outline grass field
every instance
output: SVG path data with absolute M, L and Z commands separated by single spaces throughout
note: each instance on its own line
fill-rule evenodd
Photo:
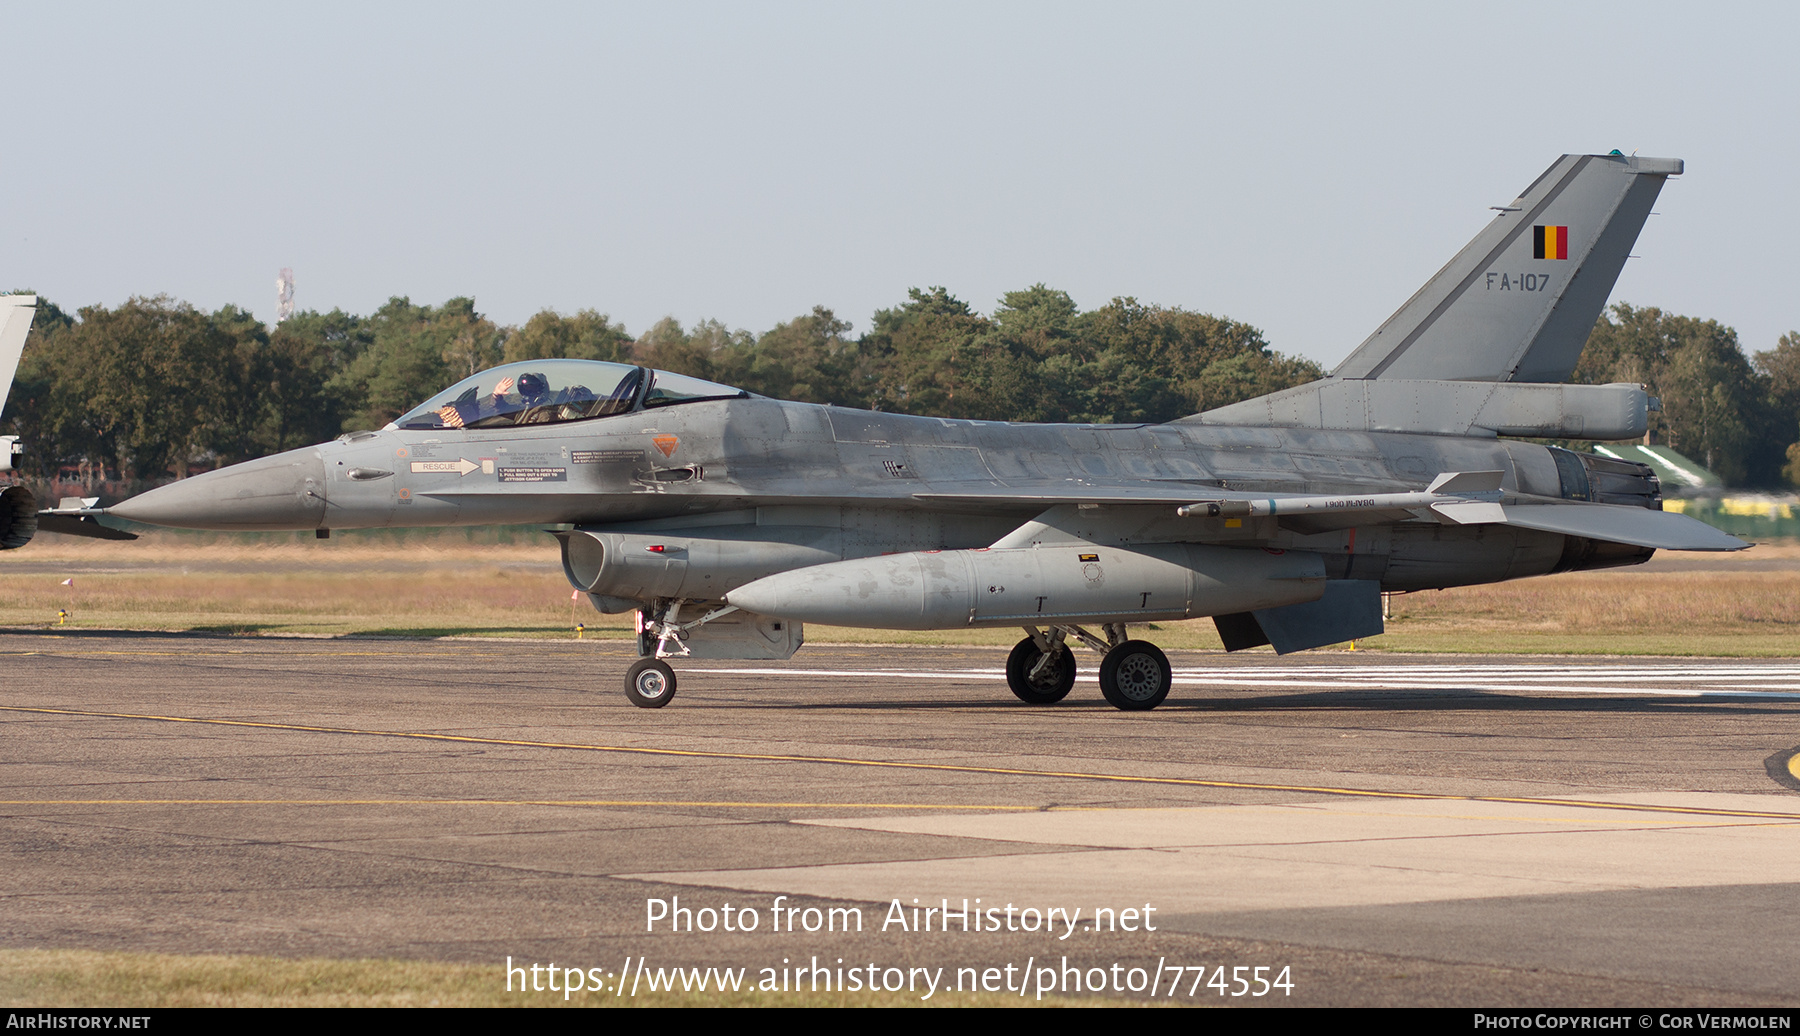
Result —
M 48 536 L 0 557 L 0 627 L 44 629 L 58 627 L 205 631 L 233 635 L 575 637 L 575 623 L 586 624 L 585 637 L 625 638 L 633 634 L 630 616 L 602 616 L 572 597 L 549 537 L 508 542 L 472 540 L 461 532 L 315 539 L 283 535 L 151 533 L 138 542 L 119 543 Z M 1660 554 L 1649 565 L 1395 596 L 1387 634 L 1358 644 L 1358 649 L 1383 651 L 1767 656 L 1800 655 L 1800 543 L 1763 544 L 1733 555 Z M 809 626 L 809 642 L 1011 644 L 1019 637 L 1013 630 L 906 633 Z M 1210 619 L 1158 625 L 1151 638 L 1170 648 L 1220 649 Z
M 0 1006 L 37 1008 L 336 1007 L 843 1007 L 1114 1006 L 1121 1002 L 1102 999 L 1048 998 L 1038 1002 L 1012 994 L 963 994 L 941 991 L 922 1002 L 918 993 L 897 992 L 802 993 L 762 992 L 748 988 L 756 979 L 754 972 L 739 993 L 651 992 L 641 986 L 635 995 L 578 992 L 567 998 L 551 992 L 507 992 L 502 967 L 421 961 L 298 959 L 246 956 L 201 956 L 61 950 L 0 950 Z

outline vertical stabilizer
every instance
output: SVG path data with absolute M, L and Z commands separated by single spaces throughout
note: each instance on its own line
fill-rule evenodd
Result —
M 0 415 L 4 415 L 4 409 L 35 311 L 36 295 L 0 295 Z M 18 449 L 16 436 L 0 436 L 0 471 L 10 471 L 13 466 L 13 458 Z M 22 507 L 31 504 L 29 492 L 20 497 L 15 493 L 12 503 Z M 0 507 L 0 524 L 9 528 L 15 524 L 6 517 L 5 508 Z M 12 537 L 0 530 L 0 549 L 6 549 Z M 23 534 L 27 541 L 32 533 L 27 530 Z M 11 546 L 21 545 L 25 540 L 21 540 Z
M 1681 160 L 1612 155 L 1566 155 L 1559 159 L 1334 371 L 1335 379 L 1409 379 L 1471 381 L 1563 382 L 1570 375 L 1666 178 L 1683 172 Z
M 4 408 L 35 312 L 36 295 L 0 295 L 0 413 L 4 413 Z

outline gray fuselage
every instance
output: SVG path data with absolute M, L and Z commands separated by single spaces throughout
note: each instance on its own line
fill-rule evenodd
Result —
M 535 523 L 573 525 L 585 530 L 721 538 L 724 570 L 706 579 L 705 599 L 716 599 L 735 585 L 798 565 L 916 550 L 983 548 L 1074 495 L 1093 498 L 1079 508 L 1095 519 L 1094 540 L 1115 545 L 1186 542 L 1318 553 L 1330 578 L 1377 580 L 1387 592 L 1464 585 L 1647 559 L 1651 552 L 1503 525 L 1452 526 L 1424 520 L 1360 525 L 1300 518 L 1178 518 L 1179 498 L 1205 499 L 1209 492 L 1368 494 L 1422 489 L 1440 471 L 1499 470 L 1507 493 L 1591 499 L 1586 484 L 1574 488 L 1549 447 L 1494 438 L 1216 425 L 1191 420 L 1163 425 L 1027 425 L 915 417 L 750 397 L 707 401 L 556 425 L 365 432 L 175 483 L 114 510 L 135 521 L 226 529 L 339 529 Z M 771 543 L 805 543 L 801 554 L 763 548 Z M 1646 506 L 1657 506 L 1653 482 L 1639 493 Z

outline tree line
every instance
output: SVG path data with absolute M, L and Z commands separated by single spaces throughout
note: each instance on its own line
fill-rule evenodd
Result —
M 231 305 L 211 314 L 162 295 L 69 313 L 42 298 L 4 418 L 28 445 L 21 471 L 41 479 L 82 462 L 124 481 L 186 475 L 192 466 L 234 462 L 328 439 L 346 431 L 380 427 L 456 380 L 503 362 L 560 357 L 636 363 L 718 381 L 777 398 L 915 414 L 1011 421 L 1161 422 L 1314 379 L 1319 366 L 1272 351 L 1256 328 L 1236 321 L 1122 298 L 1083 313 L 1066 293 L 1039 286 L 1006 295 L 992 315 L 983 315 L 942 288 L 911 291 L 903 304 L 876 312 L 870 330 L 853 337 L 851 325 L 823 306 L 757 334 L 707 319 L 687 329 L 670 317 L 635 336 L 600 311 L 540 312 L 519 326 L 498 326 L 462 297 L 431 307 L 397 296 L 371 314 L 300 312 L 271 328 Z
M 1773 349 L 1746 356 L 1734 330 L 1715 321 L 1666 313 L 1658 309 L 1617 304 L 1599 320 L 1589 338 L 1572 380 L 1589 383 L 1627 382 L 1644 384 L 1661 402 L 1661 411 L 1650 415 L 1652 439 L 1706 465 L 1731 486 L 1774 488 L 1800 486 L 1800 331 L 1784 334 Z
M 21 474 L 43 480 L 74 464 L 112 481 L 152 481 L 318 442 L 348 431 L 381 426 L 456 380 L 505 361 L 563 357 L 637 363 L 722 382 L 772 397 L 905 413 L 988 420 L 1115 423 L 1167 421 L 1313 380 L 1324 374 L 1316 363 L 1273 351 L 1259 330 L 1244 322 L 1122 298 L 1083 312 L 1065 292 L 1038 285 L 1004 295 L 986 316 L 940 287 L 911 290 L 903 304 L 877 311 L 862 334 L 822 305 L 759 334 L 706 319 L 689 328 L 668 317 L 635 336 L 604 313 L 541 311 L 519 326 L 498 326 L 462 297 L 432 307 L 396 296 L 371 314 L 301 312 L 271 328 L 233 305 L 209 314 L 165 295 L 69 313 L 42 298 L 1 426 L 28 443 Z M 1800 334 L 1785 335 L 1775 349 L 1746 357 L 1731 329 L 1714 322 L 1620 304 L 1600 319 L 1590 339 L 1575 380 L 1639 382 L 1664 401 L 1652 434 L 1739 485 L 1800 484 Z

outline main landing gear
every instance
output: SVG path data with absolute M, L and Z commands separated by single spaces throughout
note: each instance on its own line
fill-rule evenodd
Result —
M 1172 670 L 1165 653 L 1147 641 L 1127 640 L 1113 647 L 1103 658 L 1099 672 L 1099 680 L 1103 696 L 1116 708 L 1128 711 L 1152 710 L 1166 699 L 1172 684 Z
M 1062 641 L 1061 631 L 1053 631 L 1051 637 L 1028 637 L 1015 646 L 1007 659 L 1006 672 L 1009 687 L 1020 700 L 1030 705 L 1048 705 L 1062 700 L 1072 689 L 1076 676 L 1076 664 L 1072 652 Z
M 1172 685 L 1172 670 L 1165 653 L 1147 641 L 1126 639 L 1124 623 L 1111 623 L 1104 626 L 1105 641 L 1078 626 L 1055 626 L 1046 632 L 1026 626 L 1027 637 L 1012 649 L 1006 668 L 1008 684 L 1015 695 L 1027 704 L 1046 705 L 1061 701 L 1071 690 L 1077 673 L 1073 654 L 1064 641 L 1070 635 L 1103 655 L 1098 675 L 1103 697 L 1116 708 L 1127 711 L 1152 710 L 1166 699 Z

